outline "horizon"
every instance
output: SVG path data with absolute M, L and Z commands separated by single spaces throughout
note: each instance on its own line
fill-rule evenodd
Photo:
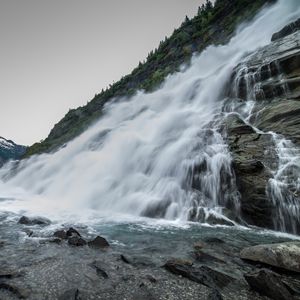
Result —
M 164 38 L 171 35 L 174 29 L 179 27 L 186 15 L 192 17 L 197 14 L 197 9 L 204 1 L 190 1 L 183 3 L 181 1 L 167 0 L 163 3 L 132 0 L 125 5 L 114 0 L 108 4 L 91 0 L 88 7 L 84 2 L 67 0 L 63 3 L 56 1 L 49 3 L 30 0 L 25 3 L 14 1 L 5 1 L 1 3 L 0 18 L 3 40 L 3 53 L 1 60 L 0 78 L 3 85 L 0 91 L 0 98 L 2 102 L 0 116 L 1 136 L 18 144 L 29 145 L 46 138 L 53 127 L 69 110 L 84 105 L 103 89 L 128 74 L 137 66 L 139 62 L 145 60 L 149 52 L 155 49 Z

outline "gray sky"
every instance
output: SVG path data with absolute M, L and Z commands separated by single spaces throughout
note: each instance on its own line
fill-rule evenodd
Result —
M 12 139 L 21 144 L 30 144 L 45 138 L 51 129 L 65 114 L 69 109 L 83 105 L 109 84 L 130 72 L 166 35 L 170 35 L 175 28 L 179 26 L 184 19 L 185 15 L 192 16 L 197 12 L 198 7 L 205 0 L 25 0 L 0 0 L 0 136 Z

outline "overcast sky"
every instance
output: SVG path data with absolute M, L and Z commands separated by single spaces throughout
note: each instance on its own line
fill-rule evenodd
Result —
M 84 104 L 103 88 L 130 72 L 166 35 L 170 35 L 176 27 L 180 25 L 186 15 L 192 17 L 197 11 L 198 6 L 205 0 L 50 0 L 0 0 L 0 136 L 14 140 L 19 143 L 28 145 L 45 138 L 51 129 L 65 114 L 71 108 L 75 108 Z

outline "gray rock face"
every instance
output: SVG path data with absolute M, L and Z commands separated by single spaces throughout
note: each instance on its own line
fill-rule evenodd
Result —
M 274 199 L 269 183 L 276 177 L 276 172 L 281 166 L 274 134 L 288 140 L 295 149 L 300 146 L 300 132 L 299 128 L 300 106 L 300 31 L 297 31 L 300 20 L 279 32 L 273 42 L 250 55 L 234 69 L 228 93 L 228 98 L 223 109 L 227 116 L 223 124 L 224 136 L 227 141 L 233 160 L 232 166 L 236 177 L 236 182 L 240 195 L 240 210 L 242 219 L 253 225 L 296 233 L 300 232 L 300 222 L 298 214 L 291 211 L 283 211 L 292 207 L 297 213 L 300 204 L 300 193 L 299 188 L 296 183 L 300 173 L 299 165 L 292 165 L 285 170 L 286 178 L 290 178 L 282 185 L 282 198 L 287 199 L 288 204 L 282 204 L 282 199 Z M 254 101 L 252 109 L 245 113 L 246 104 L 250 101 Z M 285 180 L 283 175 L 281 179 Z
M 300 273 L 300 242 L 288 242 L 286 243 L 273 244 L 263 245 L 259 245 L 251 247 L 246 248 L 241 251 L 240 256 L 243 259 L 259 262 L 276 267 Z
M 293 33 L 294 32 L 300 29 L 300 19 L 297 20 L 287 25 L 281 30 L 278 32 L 273 34 L 273 35 L 271 40 L 274 41 L 286 36 Z
M 267 166 L 276 160 L 276 156 L 273 150 L 274 146 L 271 135 L 262 135 L 255 132 L 251 126 L 245 124 L 238 115 L 232 114 L 227 117 L 225 121 L 225 126 L 227 134 L 226 138 L 233 158 L 233 167 L 235 171 L 237 187 L 241 196 L 241 213 L 242 217 L 248 224 L 252 224 L 263 227 L 272 227 L 272 219 L 271 217 L 272 205 L 266 193 L 266 186 L 269 180 L 272 176 Z M 268 150 L 268 156 L 265 155 Z

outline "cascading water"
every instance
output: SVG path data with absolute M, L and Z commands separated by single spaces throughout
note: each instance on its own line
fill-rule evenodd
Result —
M 144 216 L 164 218 L 172 220 L 195 220 L 205 222 L 212 216 L 227 220 L 225 207 L 233 211 L 233 219 L 239 219 L 239 195 L 236 189 L 234 177 L 231 167 L 231 157 L 228 148 L 219 131 L 220 115 L 224 102 L 224 91 L 234 68 L 246 54 L 270 42 L 271 34 L 299 15 L 299 0 L 282 1 L 275 5 L 263 10 L 251 24 L 243 25 L 227 46 L 215 46 L 207 48 L 201 55 L 194 57 L 189 68 L 169 77 L 158 90 L 150 94 L 146 94 L 141 91 L 129 99 L 121 99 L 106 106 L 104 117 L 80 136 L 55 153 L 40 155 L 20 162 L 15 173 L 14 163 L 7 163 L 0 171 L 2 180 L 0 198 L 13 200 L 2 201 L 2 209 L 18 212 L 25 211 L 47 215 L 57 219 L 69 216 L 88 218 L 103 216 L 113 218 L 117 215 Z M 253 98 L 247 91 L 247 101 Z M 282 175 L 274 176 L 278 179 Z

